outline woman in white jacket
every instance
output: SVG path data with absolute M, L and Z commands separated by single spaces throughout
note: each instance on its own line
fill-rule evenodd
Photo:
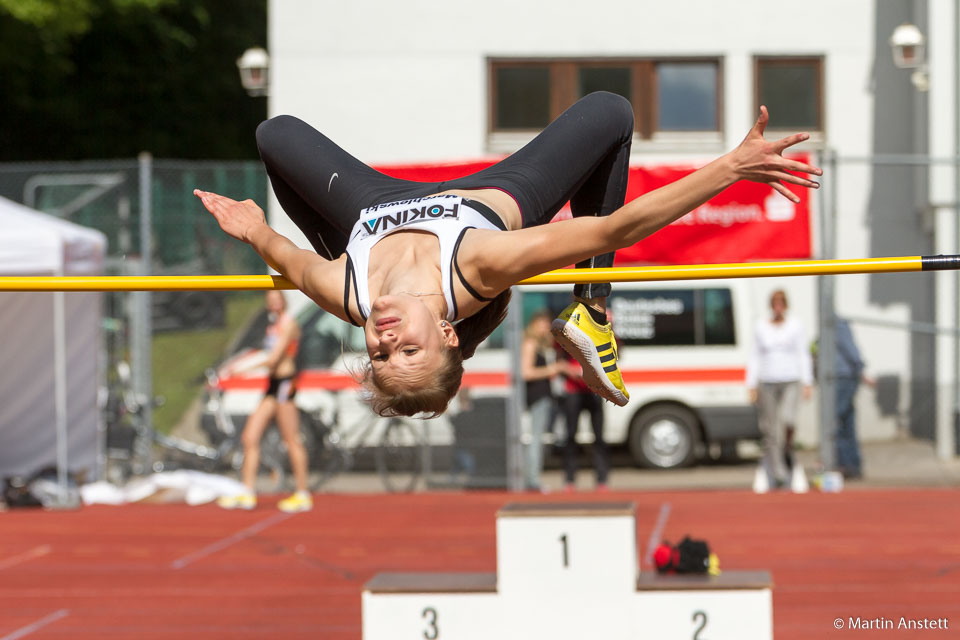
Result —
M 783 290 L 776 290 L 770 296 L 771 317 L 758 322 L 755 328 L 753 347 L 747 370 L 747 384 L 752 402 L 757 405 L 760 430 L 763 435 L 764 464 L 773 486 L 781 487 L 787 485 L 792 464 L 792 443 L 801 392 L 805 400 L 810 398 L 813 382 L 812 361 L 807 344 L 804 327 L 798 320 L 785 316 L 788 307 L 787 296 Z

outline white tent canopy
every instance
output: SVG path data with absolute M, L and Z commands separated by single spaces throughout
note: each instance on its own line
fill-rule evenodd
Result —
M 31 473 L 55 464 L 61 469 L 95 471 L 97 459 L 99 365 L 102 309 L 100 293 L 54 293 L 0 292 L 0 477 Z M 102 233 L 43 214 L 0 197 L 0 275 L 93 275 L 101 273 L 107 240 Z

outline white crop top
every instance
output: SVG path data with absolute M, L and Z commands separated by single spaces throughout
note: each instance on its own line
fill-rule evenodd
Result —
M 418 230 L 435 234 L 439 240 L 442 287 L 448 310 L 446 320 L 453 322 L 457 317 L 457 306 L 453 288 L 453 270 L 469 293 L 482 302 L 490 299 L 479 295 L 464 279 L 456 262 L 457 250 L 466 230 L 473 228 L 507 230 L 501 219 L 492 209 L 481 203 L 454 195 L 440 195 L 402 200 L 373 206 L 363 210 L 353 228 L 346 248 L 347 264 L 344 294 L 344 308 L 347 316 L 354 325 L 361 326 L 370 313 L 371 305 L 368 281 L 370 252 L 373 246 L 386 236 L 398 231 Z M 358 323 L 349 310 L 351 282 L 362 320 Z

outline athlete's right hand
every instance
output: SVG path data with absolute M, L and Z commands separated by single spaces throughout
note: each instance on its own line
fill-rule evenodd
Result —
M 227 197 L 214 193 L 195 189 L 193 194 L 199 197 L 204 206 L 215 218 L 224 232 L 237 239 L 249 243 L 249 233 L 258 226 L 266 224 L 265 215 L 263 211 L 256 203 L 249 199 L 239 202 Z
M 755 124 L 741 144 L 728 155 L 733 160 L 737 178 L 768 184 L 775 190 L 793 202 L 798 203 L 801 198 L 786 187 L 786 183 L 817 189 L 820 184 L 800 174 L 818 176 L 822 175 L 822 170 L 817 167 L 783 157 L 782 153 L 789 148 L 809 139 L 809 134 L 805 133 L 794 134 L 775 141 L 767 141 L 764 137 L 764 132 L 769 120 L 769 115 L 765 106 L 761 106 L 759 116 Z

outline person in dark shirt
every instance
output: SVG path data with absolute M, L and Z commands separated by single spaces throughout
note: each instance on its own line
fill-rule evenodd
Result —
M 526 328 L 522 346 L 521 361 L 522 374 L 526 388 L 526 407 L 530 414 L 530 428 L 531 441 L 527 448 L 525 460 L 525 477 L 527 490 L 541 490 L 540 478 L 543 467 L 543 448 L 542 441 L 544 433 L 552 431 L 552 424 L 556 409 L 556 399 L 553 392 L 552 380 L 565 369 L 565 363 L 556 357 L 555 342 L 551 330 L 552 314 L 546 309 L 534 314 Z
M 872 380 L 864 375 L 865 366 L 849 325 L 845 319 L 838 318 L 835 327 L 836 337 L 836 431 L 835 435 L 836 461 L 838 469 L 847 479 L 857 479 L 862 477 L 862 462 L 856 430 L 855 398 L 862 380 L 872 385 Z

